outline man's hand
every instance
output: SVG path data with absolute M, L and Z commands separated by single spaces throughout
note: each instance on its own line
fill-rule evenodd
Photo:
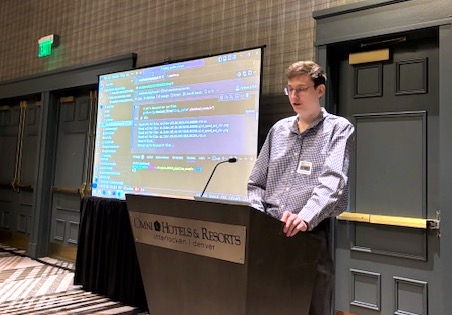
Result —
M 283 230 L 287 237 L 291 237 L 295 235 L 300 231 L 304 232 L 308 229 L 306 222 L 301 219 L 297 214 L 294 214 L 288 211 L 285 211 L 282 216 L 281 221 L 285 223 Z

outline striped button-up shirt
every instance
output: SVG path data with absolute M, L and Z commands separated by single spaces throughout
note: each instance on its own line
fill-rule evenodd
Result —
M 248 182 L 248 197 L 252 206 L 279 219 L 286 210 L 299 215 L 308 225 L 310 231 L 326 218 L 338 215 L 347 208 L 349 157 L 353 142 L 354 127 L 347 119 L 327 113 L 323 107 L 321 113 L 305 132 L 300 133 L 298 127 L 298 117 L 294 116 L 280 120 L 270 130 L 253 169 Z

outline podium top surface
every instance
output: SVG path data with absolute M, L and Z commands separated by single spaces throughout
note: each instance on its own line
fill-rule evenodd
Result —
M 232 200 L 221 199 L 205 197 L 199 197 L 195 196 L 194 199 L 196 201 L 208 202 L 225 204 L 234 205 L 240 205 L 251 206 L 249 202 L 248 201 Z

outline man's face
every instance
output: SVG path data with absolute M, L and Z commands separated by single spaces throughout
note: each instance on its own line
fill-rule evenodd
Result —
M 316 109 L 320 106 L 320 97 L 324 95 L 325 89 L 325 85 L 322 84 L 314 88 L 314 82 L 308 74 L 303 74 L 299 76 L 288 80 L 288 84 L 287 88 L 289 100 L 293 109 L 296 113 L 300 115 L 312 113 Z

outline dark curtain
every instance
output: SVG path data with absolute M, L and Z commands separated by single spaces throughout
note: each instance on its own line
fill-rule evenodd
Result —
M 107 296 L 111 299 L 132 306 L 136 306 L 143 310 L 148 310 L 134 242 L 127 209 L 125 201 L 92 197 L 85 197 L 81 205 L 81 215 L 74 284 L 82 285 L 84 290 Z

